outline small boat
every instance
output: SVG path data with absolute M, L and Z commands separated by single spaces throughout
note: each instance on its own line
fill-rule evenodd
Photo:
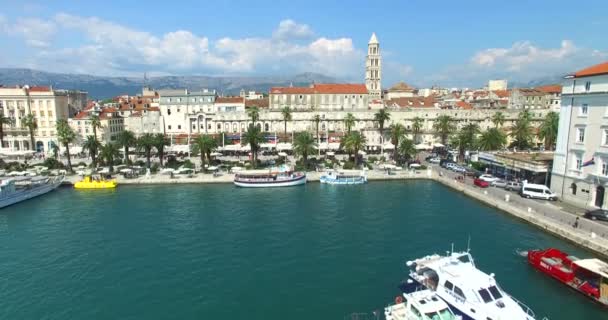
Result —
M 1 208 L 42 195 L 54 190 L 62 184 L 64 177 L 60 176 L 51 177 L 45 176 L 18 176 L 20 177 L 3 178 L 0 182 L 0 208 Z
M 74 189 L 111 189 L 116 188 L 117 184 L 116 184 L 115 180 L 106 180 L 100 177 L 94 177 L 90 175 L 85 175 L 83 180 L 79 181 L 74 184 Z
M 554 248 L 550 248 L 545 250 L 532 250 L 527 252 L 527 259 L 530 265 L 545 274 L 551 277 L 595 301 L 604 305 L 608 306 L 608 263 L 598 259 L 593 258 L 589 259 L 581 259 Z
M 345 170 L 338 170 L 334 171 L 328 171 L 319 178 L 321 183 L 341 185 L 362 184 L 367 183 L 367 177 L 365 171 Z
M 395 304 L 385 308 L 384 314 L 386 320 L 453 320 L 462 319 L 462 317 L 455 315 L 446 303 L 433 292 L 431 290 L 425 289 L 426 290 L 417 291 L 407 294 L 404 293 L 403 296 L 397 296 L 395 300 Z
M 266 188 L 264 187 L 286 187 L 306 184 L 306 174 L 302 172 L 297 172 L 286 169 L 276 170 L 270 169 L 268 170 L 247 170 L 239 171 L 235 174 L 234 183 L 236 186 L 243 187 Z
M 534 320 L 535 316 L 531 309 L 508 294 L 498 285 L 493 274 L 487 274 L 476 268 L 473 258 L 467 250 L 466 252 L 452 252 L 445 256 L 431 255 L 407 262 L 407 266 L 410 268 L 409 279 L 400 286 L 403 292 L 408 293 L 414 292 L 422 288 L 428 289 L 434 292 L 450 306 L 454 313 L 461 316 L 466 320 L 506 319 L 511 320 Z

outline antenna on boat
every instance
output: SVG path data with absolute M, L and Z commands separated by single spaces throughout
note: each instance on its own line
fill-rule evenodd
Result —
M 455 253 L 454 252 L 454 244 L 452 241 L 451 246 L 451 254 Z
M 469 233 L 468 237 L 467 246 L 467 253 L 471 252 L 470 251 L 470 245 L 471 237 Z

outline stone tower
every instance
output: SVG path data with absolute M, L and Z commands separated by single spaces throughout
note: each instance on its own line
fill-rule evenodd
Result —
M 368 52 L 366 60 L 366 74 L 365 78 L 366 82 L 366 86 L 369 93 L 370 100 L 377 99 L 381 99 L 381 58 L 379 44 L 375 33 L 373 33 L 369 41 L 368 46 Z

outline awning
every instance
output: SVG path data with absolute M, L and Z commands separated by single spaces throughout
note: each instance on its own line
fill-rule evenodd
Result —
M 278 155 L 282 157 L 286 157 L 287 155 L 287 153 L 283 152 L 279 152 Z
M 279 150 L 291 150 L 292 148 L 292 144 L 290 143 L 279 143 L 276 145 L 276 149 Z
M 388 142 L 390 143 L 385 143 L 383 146 L 384 149 L 395 149 L 395 147 L 392 143 Z
M 327 154 L 325 155 L 330 156 L 335 156 L 335 152 L 332 152 L 330 151 L 325 153 Z

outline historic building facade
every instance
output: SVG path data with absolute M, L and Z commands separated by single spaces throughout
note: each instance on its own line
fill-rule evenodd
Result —
M 375 33 L 373 33 L 369 41 L 368 45 L 368 49 L 366 61 L 365 80 L 365 84 L 370 96 L 371 100 L 376 100 L 381 99 L 382 88 L 381 84 L 382 68 L 382 61 L 380 51 L 380 46 L 377 38 Z

